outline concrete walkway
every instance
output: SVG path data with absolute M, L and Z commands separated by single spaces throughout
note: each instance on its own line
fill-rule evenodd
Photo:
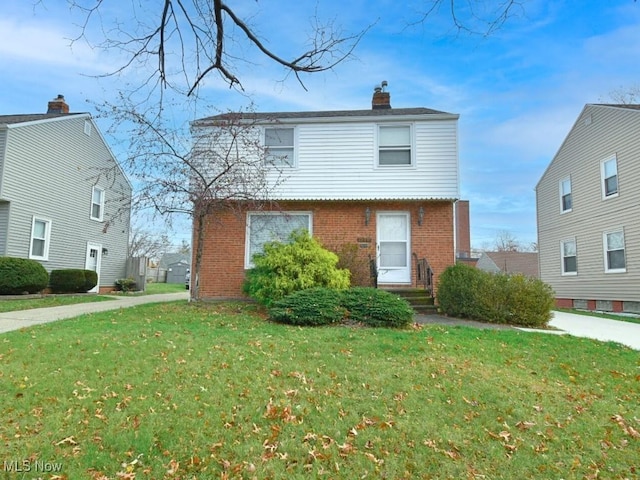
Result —
M 112 300 L 106 301 L 84 303 L 62 306 L 34 309 L 0 313 L 0 333 L 16 330 L 35 325 L 78 316 L 85 314 L 125 308 L 148 303 L 167 302 L 181 300 L 187 300 L 189 296 L 189 291 L 175 293 L 133 296 L 111 296 Z

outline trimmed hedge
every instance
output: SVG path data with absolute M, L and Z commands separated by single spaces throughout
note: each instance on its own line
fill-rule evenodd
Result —
M 84 293 L 96 286 L 98 277 L 95 271 L 83 269 L 60 269 L 51 271 L 49 283 L 51 290 L 55 293 Z
M 314 326 L 335 324 L 347 321 L 354 322 L 373 327 L 382 327 L 401 328 L 412 324 L 414 312 L 406 301 L 388 292 L 368 287 L 357 287 L 346 290 L 337 290 L 321 287 L 298 291 L 274 302 L 269 309 L 269 317 L 273 321 L 295 325 Z
M 34 260 L 28 259 L 9 257 L 0 257 L 0 295 L 10 295 L 28 293 L 37 293 L 45 289 L 49 282 L 49 276 L 45 268 L 38 262 Z
M 263 253 L 254 255 L 253 260 L 255 267 L 248 271 L 242 290 L 251 297 L 261 303 L 268 306 L 274 302 L 296 291 L 319 287 L 326 287 L 338 290 L 348 288 L 350 284 L 350 271 L 337 268 L 338 258 L 336 254 L 327 250 L 305 230 L 294 231 L 290 236 L 288 243 L 272 242 L 265 244 Z
M 347 310 L 350 320 L 374 327 L 388 327 L 401 328 L 410 325 L 413 321 L 414 311 L 407 301 L 386 291 L 370 287 L 355 287 L 343 292 L 342 306 Z
M 488 322 L 533 327 L 546 326 L 552 315 L 551 312 L 555 302 L 553 289 L 539 279 L 518 274 L 513 275 L 489 273 L 463 264 L 448 267 L 440 276 L 437 291 L 438 306 L 446 315 L 468 318 Z
M 282 299 L 275 301 L 269 311 L 269 315 L 272 320 L 281 323 L 296 325 L 316 326 L 333 324 L 341 322 L 345 317 L 345 311 L 341 304 L 342 297 L 340 292 L 336 290 L 320 287 L 310 289 L 301 290 L 291 294 Z

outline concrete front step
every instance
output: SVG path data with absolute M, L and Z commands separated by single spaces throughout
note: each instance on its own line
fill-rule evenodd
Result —
M 437 308 L 434 304 L 434 298 L 430 296 L 426 290 L 417 288 L 389 288 L 385 290 L 406 300 L 417 313 L 427 314 L 432 313 L 437 313 Z

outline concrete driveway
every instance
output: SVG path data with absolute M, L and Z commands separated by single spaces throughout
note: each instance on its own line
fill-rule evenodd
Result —
M 549 325 L 573 336 L 589 338 L 604 341 L 610 341 L 619 343 L 630 347 L 636 350 L 640 350 L 640 324 L 614 320 L 591 316 L 554 311 L 553 318 L 550 322 Z

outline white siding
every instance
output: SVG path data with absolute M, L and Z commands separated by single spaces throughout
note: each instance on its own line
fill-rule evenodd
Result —
M 87 242 L 99 244 L 108 250 L 108 255 L 102 258 L 101 285 L 112 285 L 115 280 L 124 276 L 128 248 L 129 212 L 126 203 L 130 201 L 131 187 L 94 125 L 90 136 L 84 133 L 86 115 L 76 115 L 48 121 L 14 125 L 8 130 L 3 175 L 3 200 L 10 202 L 11 214 L 7 238 L 7 255 L 28 258 L 32 216 L 50 218 L 52 222 L 49 260 L 42 262 L 47 270 L 66 268 L 84 268 Z M 99 222 L 90 219 L 92 185 L 98 185 L 106 189 L 105 221 Z
M 640 301 L 640 110 L 591 105 L 587 105 L 537 186 L 538 235 L 541 279 L 553 286 L 558 298 L 605 300 Z M 626 252 L 626 273 L 605 273 L 604 263 L 603 232 L 619 228 L 624 228 Z M 602 200 L 600 162 L 614 154 L 618 162 L 619 196 Z M 577 275 L 561 276 L 560 241 L 574 237 L 577 245 Z M 571 212 L 560 214 L 559 181 L 571 176 L 573 208 Z
M 413 121 L 415 166 L 376 167 L 376 139 L 378 123 L 370 122 L 301 124 L 296 127 L 297 141 L 297 168 L 282 170 L 282 182 L 273 193 L 273 198 L 282 199 L 313 200 L 319 199 L 334 200 L 383 199 L 453 199 L 459 197 L 459 182 L 457 140 L 457 120 L 438 120 Z M 398 118 L 397 123 L 407 124 Z

